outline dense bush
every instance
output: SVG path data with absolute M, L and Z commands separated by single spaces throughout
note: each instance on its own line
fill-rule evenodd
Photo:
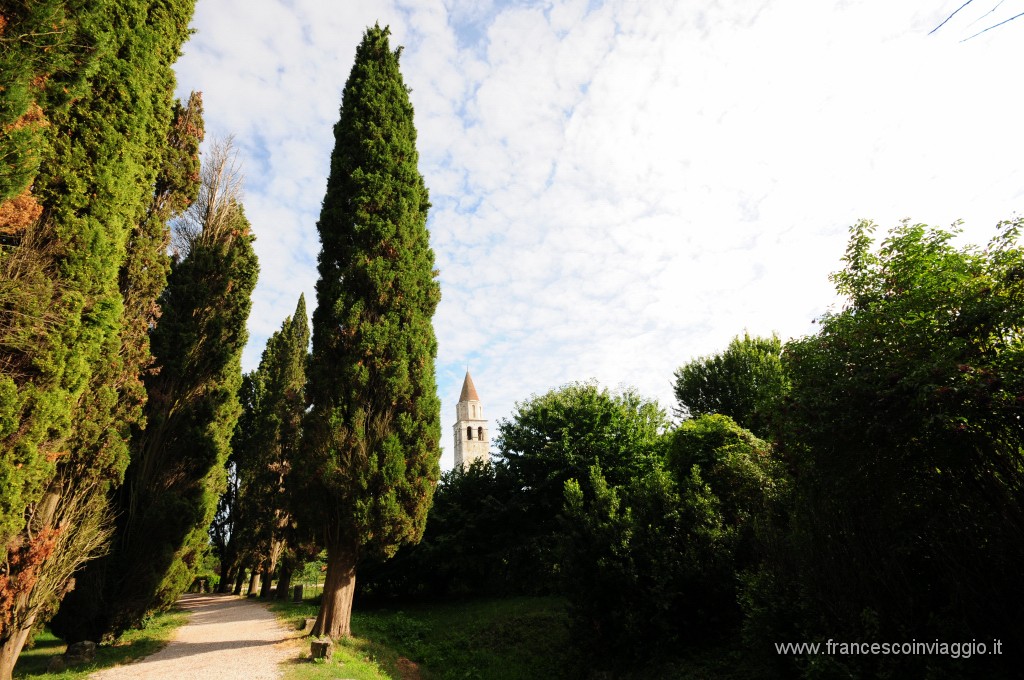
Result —
M 562 591 L 569 597 L 578 644 L 596 657 L 618 662 L 680 652 L 680 647 L 735 634 L 741 618 L 737 597 L 737 572 L 756 566 L 761 555 L 753 527 L 764 518 L 785 484 L 768 445 L 724 416 L 712 415 L 689 421 L 666 436 L 670 443 L 666 463 L 653 459 L 646 470 L 617 486 L 610 485 L 598 467 L 593 467 L 586 482 L 566 481 Z

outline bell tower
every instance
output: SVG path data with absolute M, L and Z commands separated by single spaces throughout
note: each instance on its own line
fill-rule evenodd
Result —
M 454 426 L 455 446 L 454 450 L 455 466 L 467 466 L 475 460 L 488 460 L 489 454 L 489 440 L 487 422 L 484 418 L 482 405 L 468 370 L 467 370 L 461 392 L 459 401 L 456 407 L 457 419 Z

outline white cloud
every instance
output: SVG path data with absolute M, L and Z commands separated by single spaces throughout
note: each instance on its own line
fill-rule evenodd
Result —
M 493 421 L 510 415 L 513 403 L 571 380 L 598 378 L 604 385 L 633 385 L 671 408 L 671 371 L 690 358 L 722 349 L 736 332 L 802 334 L 814 331 L 810 321 L 836 300 L 826 276 L 840 265 L 848 226 L 862 216 L 888 227 L 904 216 L 941 225 L 966 217 L 973 241 L 986 241 L 995 222 L 1018 209 L 1024 188 L 1018 165 L 1024 140 L 1016 131 L 1017 104 L 1010 74 L 1024 49 L 1014 24 L 961 44 L 978 13 L 926 36 L 959 2 L 922 9 L 878 2 L 752 3 L 729 0 L 699 8 L 668 0 L 478 2 L 414 0 L 393 3 L 241 2 L 200 0 L 195 22 L 199 30 L 178 66 L 180 89 L 204 89 L 209 130 L 235 134 L 249 174 L 247 212 L 256 229 L 262 272 L 254 303 L 247 367 L 254 366 L 265 339 L 293 309 L 299 291 L 314 305 L 316 230 L 341 92 L 363 29 L 375 21 L 391 25 L 416 111 L 421 163 L 434 206 L 429 223 L 444 295 L 436 317 L 445 468 L 452 464 L 450 424 L 467 364 Z

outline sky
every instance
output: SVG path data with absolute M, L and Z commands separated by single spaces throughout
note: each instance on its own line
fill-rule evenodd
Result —
M 673 371 L 694 358 L 722 351 L 736 334 L 803 336 L 815 332 L 814 319 L 840 304 L 828 275 L 841 268 L 849 227 L 862 218 L 878 222 L 880 235 L 903 219 L 945 227 L 963 219 L 964 242 L 986 244 L 1000 220 L 1019 214 L 1024 190 L 1017 69 L 1024 59 L 1024 18 L 971 38 L 987 27 L 1024 11 L 1024 0 L 975 0 L 929 36 L 964 0 L 798 0 L 792 1 L 534 0 L 198 0 L 191 38 L 176 66 L 179 98 L 202 90 L 208 140 L 232 136 L 246 177 L 244 204 L 255 233 L 261 273 L 254 297 L 243 369 L 255 369 L 268 336 L 293 312 L 300 292 L 315 306 L 317 230 L 342 90 L 366 26 L 389 25 L 415 111 L 420 165 L 433 205 L 427 222 L 443 294 L 435 319 L 444 470 L 452 467 L 455 407 L 467 367 L 481 396 L 493 440 L 499 420 L 512 418 L 518 403 L 573 381 L 594 380 L 613 391 L 633 387 L 671 412 Z

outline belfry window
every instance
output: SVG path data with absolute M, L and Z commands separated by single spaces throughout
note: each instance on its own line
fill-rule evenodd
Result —
M 473 438 L 473 431 L 471 426 L 467 426 L 467 440 L 472 440 Z
M 482 427 L 478 427 L 478 438 L 479 440 L 483 440 L 483 429 Z

